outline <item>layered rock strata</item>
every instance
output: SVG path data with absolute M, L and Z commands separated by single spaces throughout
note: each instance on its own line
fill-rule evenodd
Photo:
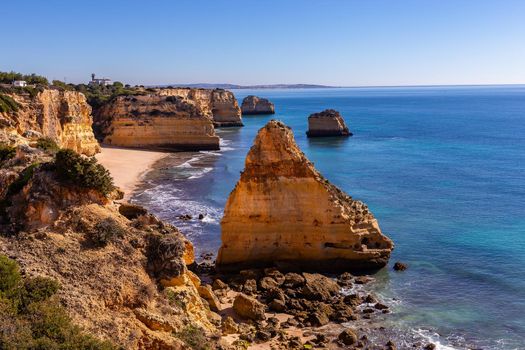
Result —
M 185 88 L 165 88 L 156 90 L 160 96 L 179 96 L 194 103 L 197 106 L 213 121 L 215 127 L 228 127 L 243 126 L 240 108 L 236 99 L 232 92 L 221 89 L 207 89 Z
M 10 144 L 30 144 L 41 138 L 49 138 L 56 142 L 59 146 L 72 149 L 80 153 L 91 156 L 101 151 L 99 145 L 93 134 L 92 125 L 91 107 L 87 104 L 85 96 L 81 93 L 73 91 L 63 91 L 56 89 L 47 88 L 32 94 L 23 90 L 2 92 L 1 95 L 15 103 L 15 107 L 9 111 L 0 112 L 0 142 Z
M 347 127 L 343 118 L 339 112 L 335 110 L 331 109 L 326 110 L 318 113 L 311 114 L 308 118 L 308 130 L 306 133 L 308 137 L 317 137 L 340 136 L 352 136 L 352 134 Z
M 251 95 L 244 98 L 241 105 L 241 110 L 243 115 L 250 115 L 271 114 L 275 114 L 275 109 L 274 104 L 267 99 L 258 97 L 253 95 Z
M 387 262 L 393 247 L 392 241 L 383 235 L 376 220 L 365 204 L 352 198 L 330 183 L 318 172 L 297 146 L 290 128 L 277 121 L 272 121 L 260 130 L 246 158 L 244 171 L 228 199 L 221 224 L 222 242 L 217 259 L 217 267 L 224 270 L 235 270 L 246 267 L 275 265 L 287 269 L 335 270 L 340 269 L 353 271 L 382 268 Z
M 219 137 L 215 135 L 213 123 L 206 113 L 195 103 L 179 96 L 152 94 L 147 95 L 127 96 L 119 96 L 104 105 L 97 111 L 96 126 L 103 143 L 116 146 L 142 148 L 150 148 L 170 150 L 219 150 Z

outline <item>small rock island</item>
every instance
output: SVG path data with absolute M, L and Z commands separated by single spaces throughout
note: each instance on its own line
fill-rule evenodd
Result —
M 309 127 L 306 133 L 308 137 L 318 137 L 341 136 L 352 136 L 352 134 L 347 127 L 343 118 L 339 112 L 332 109 L 328 109 L 321 112 L 312 114 L 308 118 L 308 125 Z
M 323 177 L 297 146 L 291 129 L 281 122 L 272 120 L 260 130 L 246 158 L 244 171 L 228 199 L 221 224 L 222 240 L 216 263 L 218 268 L 224 270 L 236 270 L 244 268 L 274 266 L 282 269 L 299 270 L 362 271 L 379 269 L 387 264 L 394 245 L 392 241 L 381 232 L 377 221 L 364 203 L 353 199 Z
M 275 114 L 275 109 L 274 104 L 267 99 L 258 97 L 253 95 L 251 95 L 244 98 L 242 102 L 241 109 L 243 115 L 252 115 L 271 114 Z

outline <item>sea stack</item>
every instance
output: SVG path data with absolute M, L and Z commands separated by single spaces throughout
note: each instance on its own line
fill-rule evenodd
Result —
M 341 136 L 352 136 L 352 134 L 347 127 L 343 118 L 339 112 L 332 109 L 328 109 L 321 112 L 312 114 L 308 118 L 308 125 L 309 127 L 306 133 L 308 137 L 318 137 Z
M 273 120 L 260 130 L 246 158 L 244 171 L 228 199 L 221 224 L 222 242 L 217 259 L 217 267 L 222 270 L 237 270 L 249 267 L 277 266 L 282 269 L 288 269 L 365 271 L 378 269 L 386 265 L 394 245 L 390 239 L 382 234 L 377 221 L 364 203 L 353 199 L 323 177 L 297 146 L 290 128 L 278 121 Z
M 267 99 L 258 97 L 253 95 L 251 95 L 244 98 L 242 102 L 241 109 L 243 115 L 250 115 L 271 114 L 275 114 L 275 109 L 274 104 Z

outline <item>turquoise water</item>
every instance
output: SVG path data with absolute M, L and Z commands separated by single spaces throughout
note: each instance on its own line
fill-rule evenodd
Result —
M 160 216 L 177 224 L 194 242 L 199 252 L 215 252 L 221 242 L 219 222 L 225 201 L 238 179 L 247 152 L 259 128 L 272 118 L 280 119 L 292 128 L 299 146 L 329 180 L 353 196 L 366 202 L 378 219 L 383 231 L 397 244 L 391 261 L 405 261 L 410 267 L 405 273 L 395 273 L 389 268 L 378 272 L 374 289 L 394 306 L 395 314 L 385 317 L 384 321 L 399 330 L 400 337 L 416 334 L 429 335 L 454 348 L 525 349 L 525 86 L 503 86 L 499 87 L 438 87 L 235 91 L 238 100 L 249 94 L 267 97 L 275 103 L 277 113 L 273 116 L 244 116 L 245 128 L 220 129 L 223 151 L 179 154 L 169 157 L 147 176 L 143 190 L 133 197 Z M 327 108 L 334 108 L 342 113 L 355 136 L 345 139 L 306 139 L 307 115 Z M 205 220 L 179 221 L 177 215 L 206 213 Z M 188 157 L 177 166 L 181 156 Z

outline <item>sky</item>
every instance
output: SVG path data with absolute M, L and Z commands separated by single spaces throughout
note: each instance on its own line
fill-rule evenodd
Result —
M 88 82 L 91 72 L 129 84 L 220 83 L 244 84 L 303 83 L 342 86 L 432 85 L 461 84 L 525 84 L 525 0 L 236 0 L 85 0 L 81 1 L 37 0 L 2 0 L 0 11 L 2 29 L 0 33 L 0 70 L 39 74 L 73 83 Z

